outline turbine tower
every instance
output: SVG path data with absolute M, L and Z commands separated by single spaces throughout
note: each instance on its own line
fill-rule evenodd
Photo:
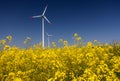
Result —
M 54 35 L 51 35 L 46 32 L 48 44 L 48 47 L 50 47 L 50 37 Z
M 47 18 L 45 15 L 45 13 L 47 9 L 48 5 L 46 5 L 46 6 L 42 14 L 43 15 L 32 16 L 32 18 L 42 18 L 42 46 L 44 49 L 44 20 L 45 20 L 49 23 L 51 23 Z

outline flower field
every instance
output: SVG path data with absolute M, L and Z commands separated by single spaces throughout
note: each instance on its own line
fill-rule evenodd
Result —
M 108 44 L 99 44 L 95 42 L 89 42 L 85 45 L 81 45 L 80 38 L 80 37 L 75 36 L 77 40 L 77 43 L 73 44 L 75 45 L 69 46 L 67 43 L 67 41 L 63 41 L 63 47 L 61 44 L 61 47 L 55 47 L 55 43 L 54 46 L 54 47 L 42 49 L 40 45 L 34 45 L 36 46 L 25 49 L 27 48 L 21 48 L 14 46 L 8 46 L 4 45 L 4 49 L 0 51 L 0 81 L 120 81 L 120 44 L 117 43 L 112 45 Z

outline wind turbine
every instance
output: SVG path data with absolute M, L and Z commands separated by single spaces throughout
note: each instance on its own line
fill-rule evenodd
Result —
M 54 35 L 51 35 L 46 32 L 48 44 L 48 47 L 50 47 L 50 37 Z
M 32 16 L 32 18 L 42 18 L 42 46 L 44 49 L 44 20 L 45 20 L 49 23 L 51 23 L 47 18 L 45 15 L 45 13 L 47 9 L 48 5 L 46 5 L 46 6 L 42 14 L 43 15 Z

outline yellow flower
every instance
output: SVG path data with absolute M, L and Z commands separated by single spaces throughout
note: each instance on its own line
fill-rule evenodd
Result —
M 78 36 L 77 41 L 81 41 L 81 39 L 83 38 L 79 37 Z
M 63 39 L 61 38 L 57 41 L 60 43 L 64 42 L 63 41 Z
M 20 78 L 16 78 L 12 81 L 22 81 L 22 79 Z
M 6 50 L 10 49 L 10 46 L 9 45 L 5 45 L 4 50 Z
M 13 40 L 12 39 L 12 36 L 10 35 L 9 35 L 5 38 L 9 41 Z
M 9 76 L 15 76 L 15 73 L 11 72 L 10 71 Z
M 92 47 L 93 46 L 92 42 L 88 42 L 87 45 L 87 47 Z
M 64 46 L 68 46 L 68 42 L 66 41 L 64 41 Z
M 23 43 L 26 44 L 28 44 L 31 40 L 31 38 L 30 37 L 26 37 L 26 38 Z
M 74 37 L 78 37 L 78 34 L 76 33 L 74 33 Z
M 6 44 L 6 40 L 4 39 L 0 41 L 1 44 L 5 45 Z
M 18 71 L 17 73 L 18 75 L 22 74 L 22 71 Z
M 54 42 L 52 42 L 52 47 L 56 47 L 56 43 Z

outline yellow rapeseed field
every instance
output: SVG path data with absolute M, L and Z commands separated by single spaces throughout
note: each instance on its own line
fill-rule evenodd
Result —
M 2 48 L 1 47 L 0 56 L 0 81 L 120 81 L 120 44 L 117 43 L 113 45 L 107 44 L 101 44 L 96 40 L 92 43 L 93 42 L 88 42 L 85 46 L 81 41 L 81 37 L 79 37 L 76 33 L 74 36 L 75 44 L 71 46 L 68 45 L 68 42 L 61 39 L 58 41 L 61 43 L 60 47 L 57 47 L 53 41 L 52 45 L 53 43 L 53 47 L 49 48 L 45 48 L 43 49 L 42 50 L 41 45 L 34 45 L 33 47 L 25 48 L 21 48 L 14 46 L 9 46 L 9 44 L 7 44 L 6 40 L 2 39 L 0 43 Z M 12 37 L 10 36 L 6 38 L 9 40 L 7 41 L 11 41 L 12 39 Z

